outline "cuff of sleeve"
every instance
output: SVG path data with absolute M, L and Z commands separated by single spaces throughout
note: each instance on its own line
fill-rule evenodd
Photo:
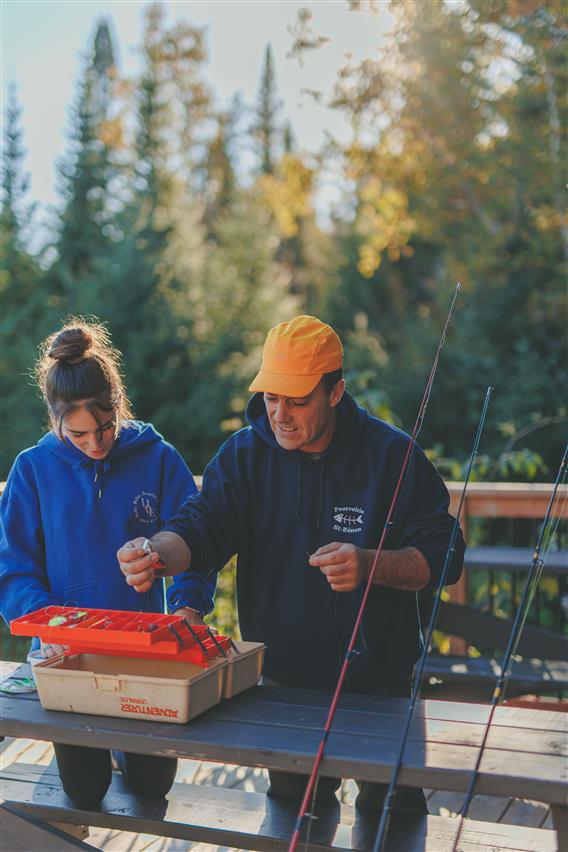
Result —
M 423 555 L 428 563 L 430 574 L 430 580 L 424 588 L 428 590 L 434 590 L 438 587 L 444 565 L 447 550 L 435 544 L 420 543 L 411 545 Z M 456 542 L 455 552 L 450 563 L 444 586 L 451 585 L 457 582 L 461 575 L 463 559 L 458 543 Z
M 183 590 L 175 590 L 170 588 L 167 595 L 168 603 L 168 608 L 173 612 L 178 609 L 186 607 L 195 610 L 204 616 L 210 613 L 214 607 L 214 603 L 208 598 L 199 594 L 193 594 L 190 596 Z
M 194 537 L 190 540 L 183 525 L 170 522 L 164 527 L 164 531 L 170 532 L 174 533 L 184 540 L 191 552 L 191 563 L 190 570 L 199 574 L 205 577 L 210 577 L 214 572 L 209 569 L 209 564 L 199 540 Z

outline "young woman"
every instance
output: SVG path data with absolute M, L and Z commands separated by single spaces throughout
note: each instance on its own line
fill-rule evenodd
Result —
M 163 612 L 165 600 L 163 580 L 155 583 L 142 595 L 126 584 L 116 561 L 116 552 L 124 541 L 142 536 L 149 539 L 196 489 L 192 474 L 176 450 L 149 424 L 133 420 L 120 371 L 119 353 L 112 347 L 106 329 L 98 323 L 72 320 L 43 342 L 35 376 L 46 405 L 51 429 L 35 446 L 20 453 L 11 470 L 1 504 L 0 571 L 0 609 L 6 622 L 49 604 L 150 612 Z M 64 789 L 79 807 L 96 808 L 103 798 L 111 781 L 111 754 L 106 750 L 53 744 Z M 113 754 L 131 788 L 140 795 L 163 796 L 171 789 L 177 766 L 176 759 L 118 753 Z M 167 593 L 168 607 L 198 623 L 213 607 L 214 583 L 196 574 L 184 577 L 183 588 L 175 578 Z M 43 647 L 46 657 L 63 649 L 48 645 Z

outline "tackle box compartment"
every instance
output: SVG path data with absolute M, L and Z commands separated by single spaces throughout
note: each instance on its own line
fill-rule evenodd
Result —
M 224 671 L 223 699 L 229 699 L 239 693 L 256 685 L 260 678 L 264 657 L 265 645 L 257 642 L 237 641 L 233 643 L 239 653 L 232 649 L 227 658 L 227 665 Z

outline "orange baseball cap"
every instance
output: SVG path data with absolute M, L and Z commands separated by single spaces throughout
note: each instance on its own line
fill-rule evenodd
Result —
M 315 317 L 303 315 L 273 327 L 268 333 L 264 346 L 261 369 L 248 389 L 252 392 L 263 392 L 292 397 L 300 397 L 308 395 L 317 385 L 323 374 L 341 369 L 343 361 L 343 349 L 339 337 L 332 328 Z

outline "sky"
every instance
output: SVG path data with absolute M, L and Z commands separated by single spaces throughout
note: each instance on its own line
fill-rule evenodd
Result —
M 206 27 L 208 52 L 207 79 L 215 91 L 220 104 L 227 104 L 234 93 L 240 92 L 248 105 L 254 101 L 266 44 L 271 43 L 274 54 L 279 95 L 284 104 L 283 116 L 290 119 L 298 145 L 309 152 L 319 147 L 327 130 L 344 139 L 349 132 L 340 116 L 314 103 L 302 88 L 330 90 L 336 70 L 346 57 L 375 57 L 389 19 L 384 3 L 380 2 L 378 14 L 350 11 L 347 0 L 321 0 L 317 2 L 297 2 L 290 0 L 212 0 L 197 2 L 164 0 L 168 24 L 179 18 Z M 2 114 L 9 84 L 15 83 L 22 114 L 23 143 L 26 150 L 25 168 L 30 176 L 29 201 L 39 202 L 40 209 L 56 203 L 56 162 L 65 152 L 70 109 L 76 90 L 82 56 L 87 51 L 98 19 L 103 15 L 111 19 L 120 73 L 133 77 L 139 68 L 138 46 L 142 40 L 143 12 L 148 3 L 141 0 L 97 0 L 0 0 Z M 331 41 L 310 55 L 303 67 L 287 55 L 293 42 L 288 28 L 295 26 L 298 10 L 304 6 L 313 10 L 313 30 Z

